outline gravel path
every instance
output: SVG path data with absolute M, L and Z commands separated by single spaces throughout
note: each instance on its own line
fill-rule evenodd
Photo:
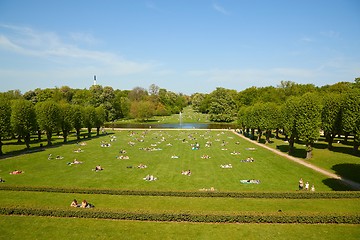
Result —
M 291 156 L 286 153 L 284 153 L 269 147 L 265 145 L 249 139 L 241 134 L 240 134 L 235 131 L 233 131 L 235 134 L 252 143 L 269 150 L 281 156 L 285 157 L 290 160 L 307 167 L 312 169 L 328 177 L 340 180 L 355 190 L 360 190 L 360 184 L 351 180 L 343 178 L 340 176 L 323 169 L 311 164 L 306 162 L 301 159 Z

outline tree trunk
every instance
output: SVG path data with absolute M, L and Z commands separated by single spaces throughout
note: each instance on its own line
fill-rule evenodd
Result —
M 276 128 L 276 134 L 275 138 L 278 139 L 279 139 L 279 128 Z
M 18 136 L 17 139 L 18 137 L 17 143 L 22 143 L 21 138 L 21 136 L 19 134 Z
M 271 130 L 266 130 L 266 144 L 270 143 Z
M 41 141 L 41 135 L 42 137 L 41 130 L 39 130 L 37 131 L 38 137 L 38 141 Z
M 76 134 L 78 142 L 80 139 L 80 129 L 76 129 Z
M 288 150 L 289 155 L 292 155 L 294 152 L 294 136 L 290 136 L 289 141 L 288 139 L 289 145 L 289 152 Z
M 30 133 L 26 134 L 24 138 L 27 150 L 28 149 L 30 148 Z
M 262 132 L 260 128 L 258 128 L 258 134 L 257 141 L 260 142 L 262 134 Z
M 345 137 L 344 142 L 347 143 L 348 139 L 349 133 L 345 133 Z
M 0 156 L 3 155 L 2 149 L 3 143 L 2 144 L 1 135 L 0 138 Z
M 99 137 L 100 127 L 95 128 L 97 129 L 97 137 L 98 135 Z
M 307 152 L 306 159 L 311 159 L 312 157 L 312 144 L 309 142 L 307 142 L 306 145 L 306 150 Z
M 253 141 L 255 133 L 255 129 L 252 128 L 251 131 L 251 138 Z
M 66 130 L 63 130 L 63 142 L 66 143 L 67 143 L 67 139 L 68 133 Z
M 328 148 L 329 150 L 333 149 L 333 144 L 332 146 L 333 142 L 333 141 L 336 135 L 334 134 L 328 134 L 327 139 L 328 137 Z
M 91 138 L 91 129 L 93 128 L 88 128 L 88 138 Z
M 52 145 L 51 139 L 52 137 L 52 132 L 50 131 L 46 131 L 47 141 L 47 143 L 49 146 Z

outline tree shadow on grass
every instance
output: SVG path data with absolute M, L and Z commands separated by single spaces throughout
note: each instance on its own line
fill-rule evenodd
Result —
M 305 159 L 306 157 L 306 150 L 304 149 L 294 148 L 293 153 L 289 155 L 291 156 L 299 158 L 301 158 Z M 289 149 L 289 146 L 287 145 L 277 145 L 276 148 L 282 152 L 288 153 Z
M 336 174 L 344 178 L 360 183 L 360 164 L 342 163 L 344 164 L 337 164 L 333 166 L 332 167 L 331 169 L 335 171 Z
M 354 190 L 339 179 L 329 178 L 326 179 L 322 181 L 322 182 L 333 190 L 336 191 L 354 191 Z

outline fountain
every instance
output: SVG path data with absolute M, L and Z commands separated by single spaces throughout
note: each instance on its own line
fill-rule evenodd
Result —
M 180 127 L 181 129 L 182 121 L 182 112 L 180 110 L 179 115 Z

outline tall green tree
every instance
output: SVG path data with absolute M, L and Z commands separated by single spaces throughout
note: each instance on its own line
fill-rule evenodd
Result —
M 145 121 L 152 117 L 154 115 L 155 109 L 156 106 L 150 101 L 136 101 L 131 103 L 130 115 L 134 118 L 140 119 L 141 121 Z
M 29 101 L 23 99 L 20 99 L 12 101 L 11 108 L 11 125 L 14 133 L 18 135 L 19 137 L 24 139 L 27 148 L 31 147 L 30 146 L 30 137 L 31 133 L 37 129 L 36 118 L 37 118 L 33 104 Z
M 91 135 L 91 132 L 93 127 L 95 127 L 96 118 L 96 114 L 95 107 L 91 106 L 86 106 L 83 110 L 83 114 L 82 112 L 83 117 L 83 121 L 84 127 L 86 127 L 88 131 L 88 136 L 90 139 Z
M 59 105 L 60 109 L 60 124 L 63 136 L 63 140 L 65 144 L 67 142 L 67 138 L 69 134 L 69 133 L 73 128 L 74 123 L 73 106 L 68 103 L 62 103 Z
M 319 99 L 314 93 L 308 93 L 301 96 L 297 111 L 296 127 L 298 135 L 305 143 L 307 152 L 306 158 L 308 159 L 312 158 L 312 151 L 313 143 L 320 137 L 321 115 L 322 106 L 321 105 Z
M 332 93 L 332 92 L 325 95 L 323 101 L 323 107 L 321 116 L 322 118 L 322 128 L 324 132 L 326 139 L 328 142 L 328 149 L 332 149 L 332 146 L 333 140 L 337 134 L 340 134 L 342 130 L 342 116 L 343 98 L 340 94 Z
M 95 108 L 96 117 L 95 120 L 95 124 L 94 124 L 97 130 L 97 136 L 99 136 L 99 132 L 102 125 L 103 127 L 103 125 L 106 120 L 106 114 L 105 110 L 102 106 L 98 106 L 100 107 Z
M 0 97 L 0 155 L 3 155 L 2 148 L 3 144 L 2 142 L 2 138 L 9 136 L 11 133 L 11 110 L 10 101 L 7 99 L 1 96 Z
M 52 145 L 52 141 L 51 140 L 53 132 L 58 130 L 60 127 L 60 122 L 61 117 L 60 108 L 58 104 L 50 100 L 47 101 L 38 103 L 35 107 L 38 125 L 39 125 L 40 129 L 45 131 L 46 133 L 47 139 L 47 143 L 48 145 Z
M 209 111 L 210 116 L 210 120 L 216 122 L 230 122 L 234 120 L 237 112 L 237 106 L 234 100 L 236 93 L 234 90 L 230 90 L 223 88 L 218 87 L 217 89 L 210 94 L 211 101 Z
M 346 134 L 347 133 L 353 134 L 354 138 L 354 150 L 358 152 L 360 141 L 360 89 L 353 89 L 347 93 L 344 102 L 343 109 L 342 122 L 343 130 Z
M 294 150 L 294 147 L 295 139 L 298 135 L 297 123 L 298 113 L 298 106 L 300 101 L 300 97 L 291 96 L 293 97 L 288 98 L 283 106 L 282 112 L 283 112 L 284 119 L 285 119 L 283 123 L 284 125 L 284 131 L 286 138 L 286 139 L 289 143 L 289 154 L 293 154 Z
M 72 111 L 73 117 L 72 115 L 73 127 L 75 128 L 76 132 L 77 140 L 80 140 L 80 132 L 83 126 L 84 126 L 83 121 L 83 114 L 82 107 L 78 105 L 72 105 Z

